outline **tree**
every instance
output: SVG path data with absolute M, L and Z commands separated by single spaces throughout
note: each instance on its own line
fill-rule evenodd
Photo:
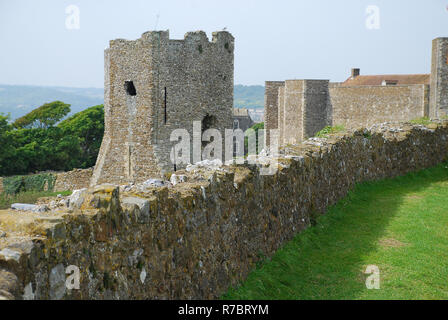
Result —
M 63 121 L 57 126 L 62 129 L 63 129 L 66 136 L 70 135 L 78 138 L 81 151 L 80 157 L 81 161 L 78 165 L 78 167 L 82 168 L 94 166 L 101 145 L 104 132 L 104 105 L 98 105 L 87 109 L 78 113 Z
M 7 116 L 0 114 L 0 172 L 4 172 L 9 165 L 7 159 L 12 156 L 14 152 L 14 148 L 12 142 L 9 138 L 8 133 L 13 129 L 9 122 L 9 115 Z
M 47 103 L 19 118 L 12 124 L 16 128 L 39 128 L 43 129 L 48 128 L 53 126 L 63 118 L 70 112 L 70 105 L 64 103 L 60 101 L 56 101 Z
M 70 111 L 69 105 L 56 101 L 38 108 L 15 122 L 15 128 L 7 122 L 9 118 L 0 114 L 0 175 L 6 175 L 25 174 L 48 170 L 65 171 L 75 168 L 86 168 L 94 165 L 100 148 L 104 131 L 104 109 L 102 105 L 91 107 L 61 122 L 56 126 L 52 126 Z
M 55 127 L 51 127 L 47 129 L 36 128 L 26 129 L 17 129 L 8 132 L 7 137 L 13 147 L 13 151 L 7 157 L 2 157 L 7 165 L 2 168 L 0 175 L 25 174 L 48 170 L 70 170 L 79 164 L 81 153 L 78 139 L 70 135 L 66 136 L 61 128 Z
M 256 144 L 256 153 L 258 154 L 261 150 L 261 143 L 265 143 L 263 142 L 259 142 L 258 131 L 260 129 L 264 129 L 264 122 L 260 122 L 253 125 L 250 129 L 252 129 L 255 131 L 252 131 L 248 129 L 245 134 L 245 153 L 247 156 L 248 152 L 248 137 L 254 134 L 255 134 Z

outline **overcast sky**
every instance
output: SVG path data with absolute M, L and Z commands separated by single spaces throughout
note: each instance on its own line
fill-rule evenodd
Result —
M 87 87 L 103 87 L 103 52 L 109 40 L 119 38 L 135 39 L 148 30 L 169 30 L 171 38 L 180 39 L 188 31 L 205 30 L 210 38 L 212 32 L 226 28 L 236 37 L 235 60 L 235 84 L 264 84 L 264 80 L 303 79 L 329 79 L 334 82 L 347 79 L 351 67 L 360 67 L 363 74 L 412 73 L 430 73 L 431 39 L 448 35 L 448 0 L 278 0 L 161 0 L 157 1 L 147 0 L 82 0 L 76 1 L 46 0 L 0 0 L 0 84 L 18 84 Z M 69 5 L 75 5 L 79 10 L 79 30 L 73 15 L 74 11 L 66 12 Z

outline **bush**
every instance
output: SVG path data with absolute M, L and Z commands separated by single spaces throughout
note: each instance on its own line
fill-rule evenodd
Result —
M 56 175 L 49 173 L 43 173 L 41 174 L 32 175 L 26 176 L 16 176 L 8 177 L 3 179 L 3 183 L 4 193 L 8 195 L 14 195 L 23 192 L 39 192 L 46 191 L 53 192 L 54 186 L 56 179 Z
M 261 150 L 262 145 L 260 145 L 260 143 L 258 140 L 258 130 L 260 129 L 264 129 L 264 122 L 262 122 L 254 125 L 246 131 L 244 141 L 245 154 L 247 157 L 248 153 L 248 139 L 249 135 L 254 134 L 256 135 L 256 153 L 258 154 Z M 263 140 L 261 143 L 264 144 Z M 251 129 L 255 131 L 253 131 L 249 130 Z
M 104 132 L 104 105 L 97 105 L 99 106 L 94 106 L 78 113 L 63 121 L 57 126 L 63 130 L 65 135 L 68 136 L 72 136 L 77 138 L 79 143 L 80 151 L 79 161 L 76 165 L 77 168 L 88 168 L 94 166 L 100 149 Z
M 92 107 L 78 113 L 54 126 L 55 122 L 68 111 L 69 107 L 61 102 L 54 102 L 36 109 L 15 122 L 16 130 L 8 123 L 9 117 L 0 114 L 0 176 L 22 175 L 49 170 L 60 171 L 67 171 L 76 168 L 87 168 L 94 166 L 101 144 L 104 131 L 104 109 L 102 105 Z M 52 111 L 51 106 L 57 109 Z

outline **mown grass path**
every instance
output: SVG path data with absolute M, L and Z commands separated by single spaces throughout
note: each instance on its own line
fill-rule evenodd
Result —
M 307 229 L 284 246 L 271 258 L 251 273 L 246 281 L 238 288 L 229 290 L 223 299 L 448 299 L 448 163 L 444 163 L 436 167 L 396 178 L 360 184 L 350 194 L 317 220 L 317 225 Z M 380 290 L 367 290 L 365 282 L 368 275 L 363 273 L 368 265 L 377 265 L 380 271 Z

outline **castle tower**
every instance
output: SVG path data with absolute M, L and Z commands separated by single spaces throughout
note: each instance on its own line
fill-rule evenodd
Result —
M 266 81 L 265 84 L 264 114 L 265 122 L 265 130 L 264 140 L 265 146 L 269 146 L 271 138 L 270 137 L 270 129 L 278 129 L 278 125 L 279 103 L 278 99 L 279 97 L 279 88 L 284 86 L 284 81 Z
M 281 139 L 280 145 L 291 144 L 295 144 L 315 135 L 319 131 L 328 125 L 329 89 L 329 80 L 286 80 L 284 89 L 279 92 L 282 103 L 283 113 L 283 124 L 280 132 Z
M 430 87 L 430 109 L 429 113 L 431 118 L 439 118 L 448 115 L 448 38 L 435 38 L 432 43 L 432 61 Z
M 234 62 L 234 38 L 229 32 L 214 32 L 211 43 L 203 31 L 187 33 L 183 40 L 170 40 L 168 31 L 145 32 L 140 39 L 133 41 L 119 39 L 110 41 L 110 47 L 105 50 L 105 133 L 90 185 L 105 183 L 123 184 L 131 182 L 138 183 L 176 169 L 170 158 L 171 149 L 178 142 L 170 142 L 170 136 L 174 129 L 186 129 L 193 142 L 193 121 L 206 121 L 211 128 L 218 129 L 224 138 L 224 129 L 232 129 Z

